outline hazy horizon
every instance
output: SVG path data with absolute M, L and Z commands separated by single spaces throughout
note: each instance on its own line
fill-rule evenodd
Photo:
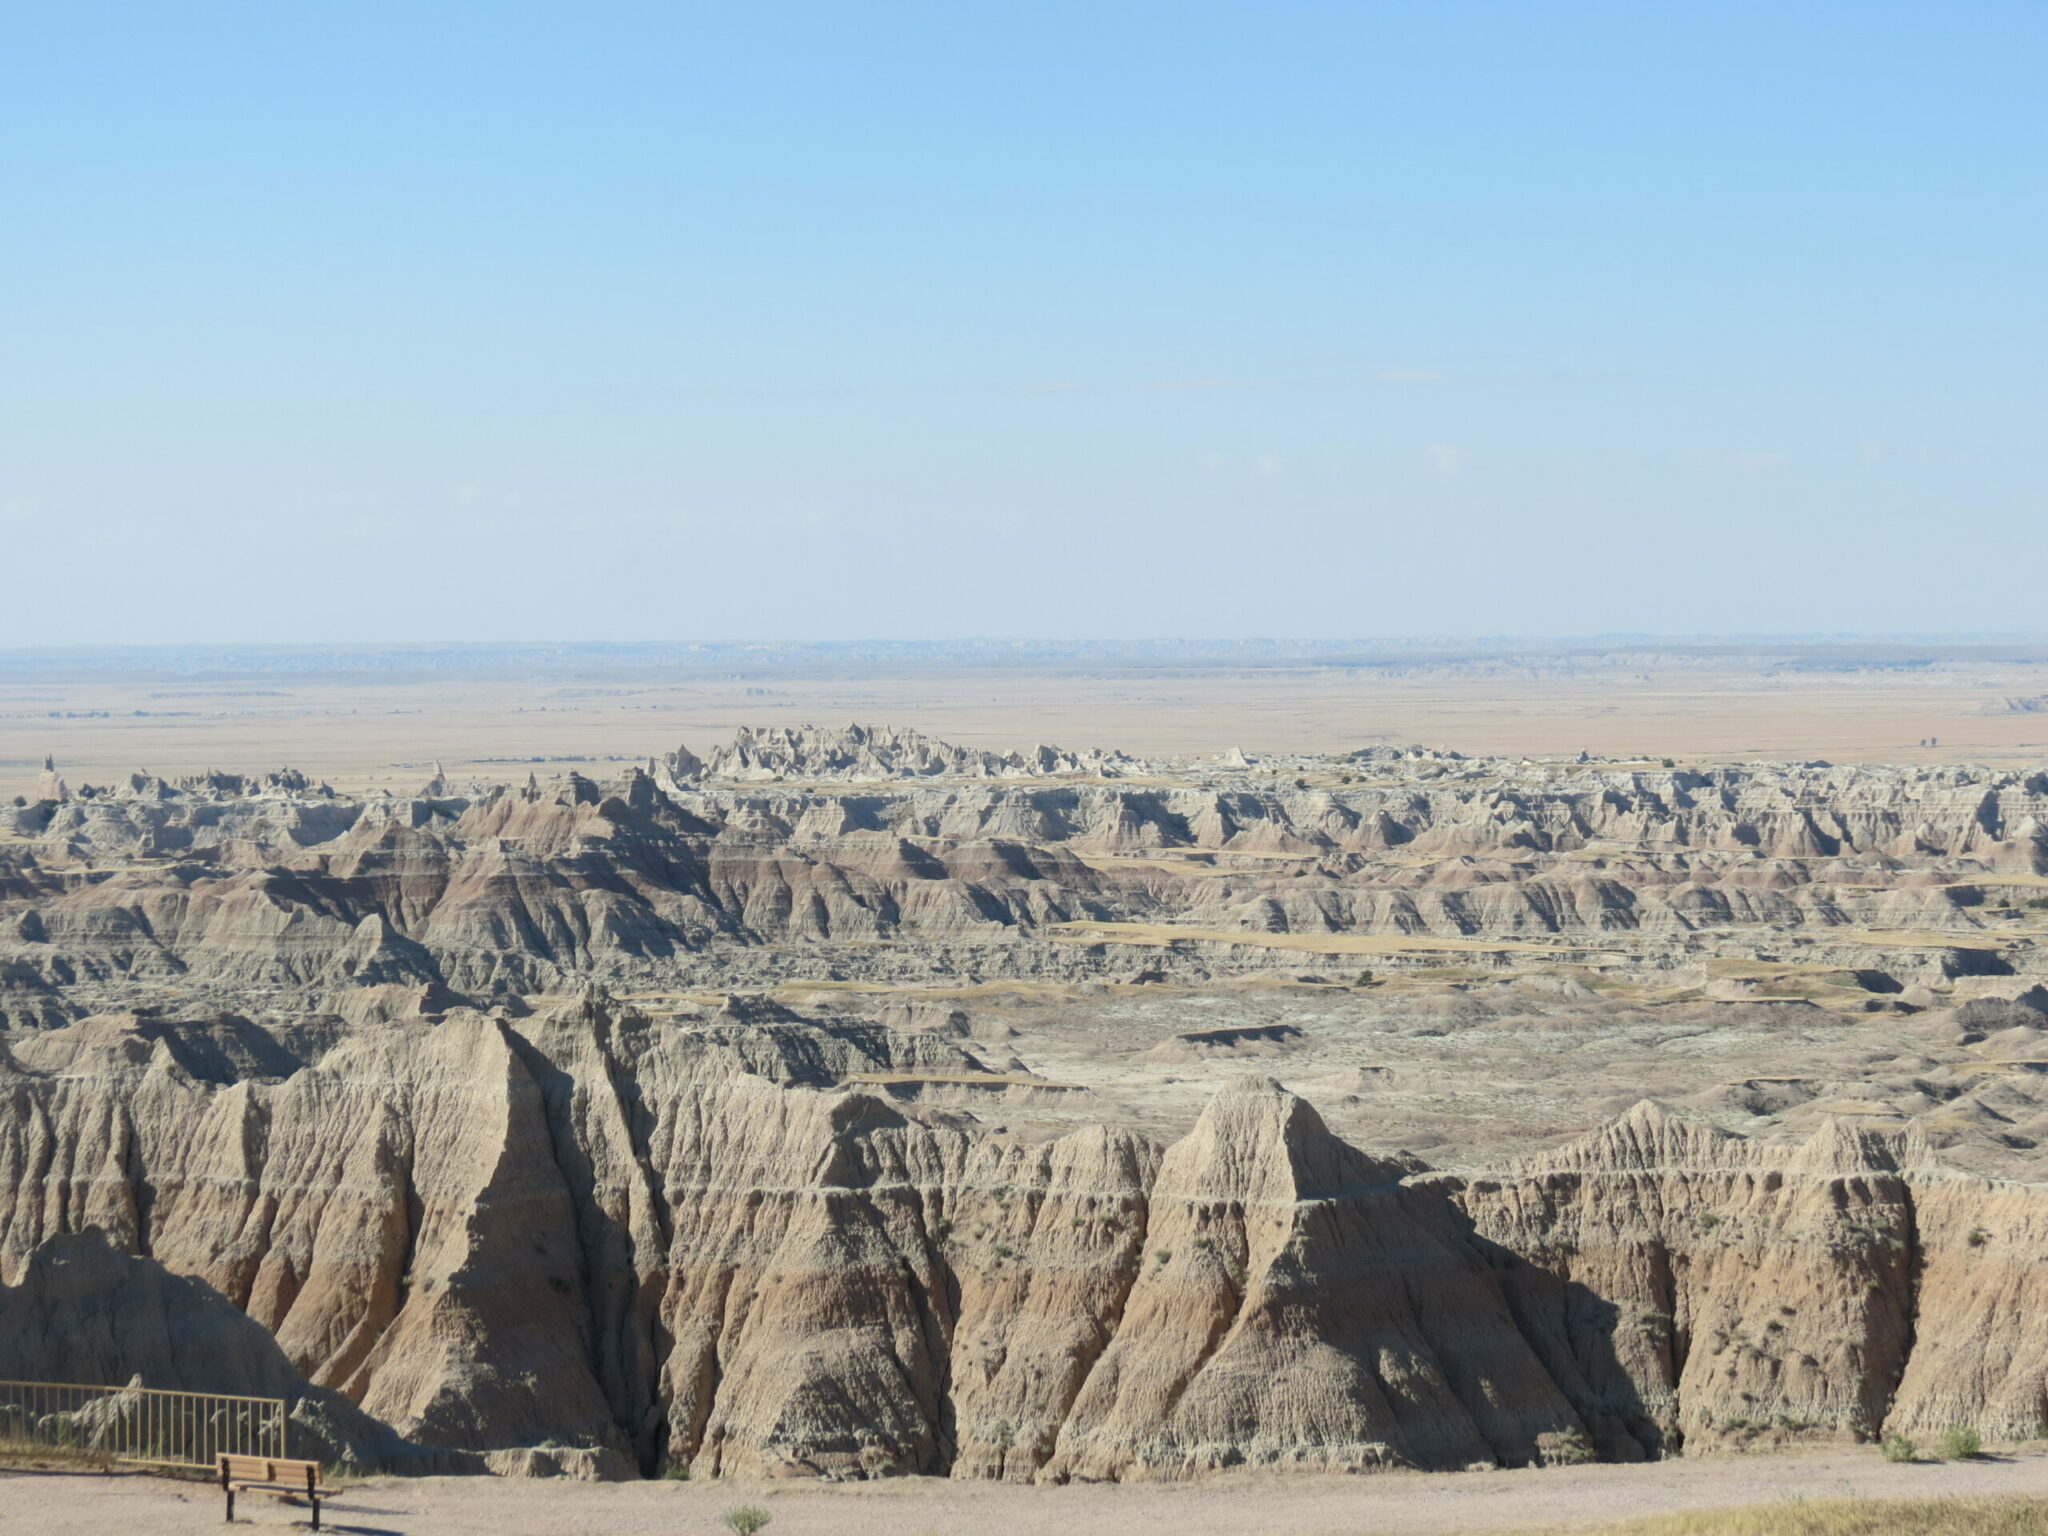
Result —
M 445 642 L 485 633 L 575 641 L 969 636 L 1811 634 L 2004 630 L 2035 601 L 2031 550 L 2048 500 L 2042 57 L 2048 11 L 2023 4 L 1766 6 L 1049 5 L 1009 15 L 952 6 L 260 7 L 23 9 L 0 61 L 0 532 L 10 575 L 0 645 Z
M 445 640 L 393 637 L 334 641 L 245 639 L 0 645 L 0 670 L 33 667 L 45 659 L 72 658 L 87 666 L 113 668 L 132 658 L 305 658 L 364 656 L 428 656 L 608 658 L 657 664 L 669 659 L 744 653 L 906 661 L 941 655 L 985 655 L 991 659 L 1050 660 L 1070 659 L 1305 660 L 1429 653 L 1509 656 L 1624 651 L 1638 647 L 1673 653 L 1927 650 L 1931 651 L 2048 653 L 2048 631 L 1925 631 L 1813 633 L 1686 633 L 1624 632 L 1541 635 L 1368 635 L 1337 637 L 1231 635 L 1073 636 L 1027 635 L 965 635 L 940 639 L 860 634 L 807 640 L 752 636 L 652 639 L 472 638 Z

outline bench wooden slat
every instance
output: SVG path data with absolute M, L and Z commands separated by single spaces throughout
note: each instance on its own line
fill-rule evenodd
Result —
M 321 1469 L 319 1463 L 307 1460 L 253 1457 L 225 1454 L 217 1458 L 217 1472 L 223 1478 L 234 1481 L 276 1483 L 287 1483 L 291 1486 L 320 1486 Z
M 320 1530 L 320 1501 L 337 1491 L 323 1482 L 320 1464 L 315 1461 L 243 1456 L 224 1453 L 217 1457 L 217 1476 L 227 1500 L 227 1518 L 232 1523 L 234 1516 L 234 1497 L 237 1492 L 259 1491 L 307 1496 L 312 1506 L 312 1529 Z

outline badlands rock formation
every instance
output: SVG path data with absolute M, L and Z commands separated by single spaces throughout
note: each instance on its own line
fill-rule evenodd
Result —
M 720 986 L 788 980 L 1118 976 L 1141 964 L 1194 979 L 1296 962 L 1304 948 L 1384 953 L 1381 968 L 1442 962 L 1446 947 L 1501 967 L 1524 945 L 1562 963 L 1632 947 L 1634 963 L 1705 984 L 1715 956 L 1824 964 L 1858 974 L 1874 996 L 1970 974 L 2038 973 L 2034 891 L 2048 891 L 2048 773 L 1790 766 L 1691 769 L 1585 762 L 1510 762 L 1378 749 L 1346 758 L 1160 770 L 1141 781 L 1022 768 L 1006 782 L 982 778 L 990 759 L 899 732 L 753 733 L 712 759 L 742 773 L 816 765 L 826 780 L 766 785 L 681 777 L 674 760 L 602 785 L 581 777 L 453 790 L 438 776 L 419 796 L 347 800 L 289 770 L 257 781 L 218 773 L 172 783 L 145 775 L 0 810 L 0 1016 L 33 1028 L 160 997 L 244 1012 L 250 1003 L 349 1017 L 579 986 Z M 972 778 L 841 783 L 854 769 L 889 774 L 967 761 Z
M 958 746 L 907 729 L 856 725 L 835 729 L 808 726 L 774 729 L 741 728 L 732 742 L 713 751 L 709 760 L 700 760 L 685 747 L 663 758 L 654 771 L 675 780 L 875 782 L 919 778 L 1003 779 L 1086 773 L 1113 773 L 1138 766 L 1120 752 L 1073 752 L 1040 744 L 1027 753 L 1000 754 Z
M 1593 1010 L 1624 975 L 1688 1000 L 1930 1019 L 1956 1037 L 2010 1047 L 1982 1069 L 2021 1079 L 2043 1064 L 2034 889 L 2048 887 L 2048 776 L 1995 772 L 1476 761 L 1430 752 L 1182 765 L 965 752 L 902 731 L 751 733 L 705 762 L 683 752 L 605 786 L 577 777 L 350 801 L 296 773 L 67 787 L 7 810 L 0 858 L 0 1355 L 9 1373 L 282 1395 L 320 1443 L 364 1461 L 508 1469 L 567 1454 L 619 1470 L 1036 1480 L 1181 1478 L 1239 1465 L 1305 1470 L 1450 1469 L 1975 1427 L 1988 1436 L 2035 1434 L 2048 1419 L 2048 1187 L 1955 1172 L 1914 1125 L 1825 1118 L 1804 1140 L 1744 1139 L 1648 1103 L 1564 1146 L 1445 1169 L 1347 1144 L 1302 1097 L 1240 1067 L 1173 1136 L 1075 1117 L 1060 1135 L 1010 1129 L 1010 1107 L 1070 1093 L 955 1003 L 963 980 L 1202 988 L 1306 964 L 1374 969 L 1458 1001 L 1506 984 Z M 1163 1042 L 1169 1066 L 1257 1048 L 1281 1068 L 1316 1049 L 1295 1027 L 1204 1014 Z M 751 989 L 794 977 L 849 1006 L 788 1008 Z M 1931 1101 L 1980 1059 L 1902 1066 Z
M 1643 1108 L 1581 1143 L 1474 1178 L 1360 1154 L 1270 1078 L 1238 1078 L 1173 1146 L 1102 1126 L 1034 1145 L 843 1087 L 802 1088 L 770 1061 L 594 995 L 523 1020 L 474 1013 L 363 1028 L 286 1077 L 195 1078 L 165 1036 L 115 1023 L 39 1035 L 35 1062 L 8 1060 L 0 1171 L 1 1342 L 24 1369 L 68 1369 L 62 1331 L 22 1325 L 54 1261 L 89 1240 L 196 1283 L 266 1329 L 309 1393 L 339 1395 L 416 1446 L 480 1452 L 553 1440 L 618 1450 L 646 1469 L 843 1476 L 914 1472 L 1017 1479 L 1181 1477 L 1238 1464 L 1325 1470 L 1468 1466 L 1975 1425 L 1992 1434 L 2034 1433 L 2048 1392 L 2048 1336 L 2041 1327 L 2044 1190 L 1944 1173 L 1915 1142 L 1830 1127 L 1801 1148 L 1758 1147 Z M 156 1347 L 133 1358 L 185 1385 L 214 1367 Z

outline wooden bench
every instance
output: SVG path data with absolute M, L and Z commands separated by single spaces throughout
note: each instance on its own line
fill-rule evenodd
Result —
M 338 1491 L 322 1483 L 319 1462 L 222 1454 L 217 1459 L 218 1478 L 226 1498 L 226 1521 L 233 1523 L 236 1493 L 253 1491 L 305 1496 L 311 1505 L 311 1529 L 320 1530 L 320 1499 Z

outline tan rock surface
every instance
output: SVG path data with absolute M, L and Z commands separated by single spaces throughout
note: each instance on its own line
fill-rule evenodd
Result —
M 50 1068 L 6 1065 L 0 1263 L 17 1284 L 69 1235 L 97 1226 L 118 1246 L 197 1281 L 271 1331 L 291 1368 L 422 1445 L 484 1450 L 561 1441 L 719 1474 L 858 1476 L 910 1471 L 999 1478 L 1174 1478 L 1240 1465 L 1316 1470 L 1487 1465 L 1794 1439 L 1866 1438 L 1885 1426 L 2031 1428 L 2048 1382 L 2029 1263 L 2042 1192 L 1942 1171 L 1913 1140 L 1830 1127 L 1798 1149 L 1743 1142 L 1643 1106 L 1603 1133 L 1487 1177 L 1434 1175 L 1358 1153 L 1270 1079 L 1239 1078 L 1164 1156 L 1145 1138 L 1099 1127 L 1036 1144 L 910 1115 L 867 1093 L 777 1085 L 724 1044 L 591 998 L 523 1021 L 469 1012 L 358 1031 L 282 1081 L 206 1082 L 182 1069 L 164 1040 L 118 1020 L 55 1033 Z
M 2044 1186 L 1968 1175 L 1935 1149 L 2015 1172 L 2048 1135 L 2048 970 L 2026 894 L 2048 881 L 2048 780 L 1990 769 L 1668 768 L 1375 749 L 1338 758 L 1151 764 L 1104 756 L 978 754 L 905 731 L 792 728 L 595 782 L 582 776 L 347 800 L 297 774 L 130 780 L 9 809 L 0 855 L 0 1336 L 32 1341 L 54 1263 L 90 1239 L 212 1329 L 261 1328 L 300 1397 L 325 1392 L 403 1441 L 557 1476 L 686 1466 L 698 1476 L 858 1478 L 908 1472 L 1002 1481 L 1173 1480 L 1250 1467 L 1302 1472 L 1516 1465 L 1976 1427 L 2021 1436 L 2048 1420 L 2048 1338 L 2039 1322 Z M 1417 1128 L 1460 1091 L 1510 1130 L 1427 1146 L 1433 1173 L 1375 1128 Z M 1613 1097 L 1630 1068 L 1592 1065 L 1625 1036 L 1684 1101 L 1682 1112 Z M 1512 1098 L 1548 1095 L 1546 1150 L 1515 1140 Z M 25 1370 L 89 1367 L 24 1345 Z M 1245 1070 L 1252 1051 L 1306 1095 Z

